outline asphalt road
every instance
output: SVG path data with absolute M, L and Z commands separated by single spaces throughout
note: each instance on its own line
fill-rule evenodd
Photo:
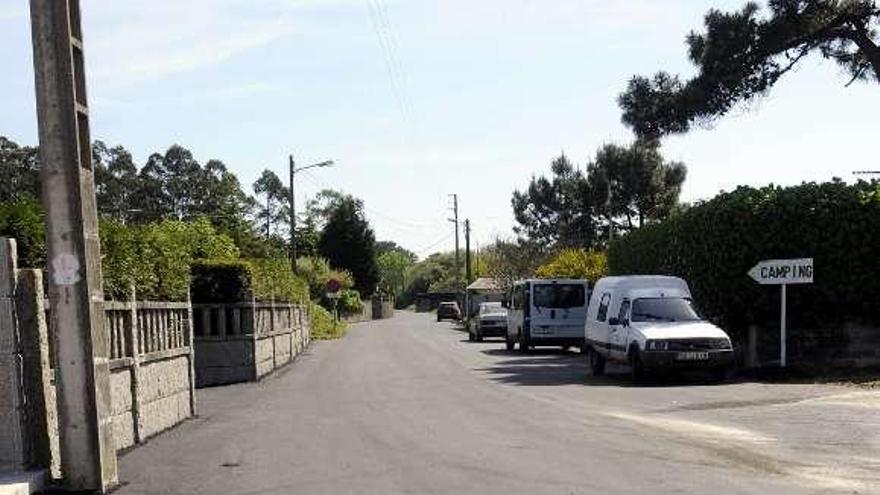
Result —
M 551 350 L 524 355 L 504 351 L 502 341 L 471 343 L 448 323 L 437 324 L 427 315 L 400 313 L 392 320 L 356 325 L 343 341 L 318 342 L 287 371 L 262 382 L 199 391 L 199 417 L 124 455 L 120 460 L 121 494 L 288 494 L 390 494 L 394 493 L 483 494 L 725 494 L 880 493 L 880 393 L 829 385 L 736 383 L 716 385 L 689 376 L 649 386 L 630 386 L 624 370 L 610 370 L 610 377 L 590 378 L 582 355 Z

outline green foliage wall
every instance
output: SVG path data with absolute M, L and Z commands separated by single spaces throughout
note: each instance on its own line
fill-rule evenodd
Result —
M 687 280 L 703 313 L 719 322 L 737 338 L 752 323 L 766 329 L 778 329 L 779 287 L 757 285 L 746 272 L 759 261 L 767 259 L 814 257 L 815 263 L 815 284 L 789 287 L 789 326 L 795 330 L 833 328 L 844 321 L 877 322 L 880 312 L 880 182 L 862 182 L 851 186 L 837 180 L 824 184 L 809 183 L 787 188 L 770 186 L 758 189 L 742 187 L 691 208 L 662 223 L 647 226 L 613 242 L 609 251 L 609 265 L 611 274 L 666 274 L 680 276 Z
M 206 219 L 200 219 L 192 222 L 166 221 L 140 226 L 125 225 L 111 220 L 102 221 L 100 229 L 105 294 L 113 299 L 125 299 L 129 297 L 130 285 L 134 283 L 138 299 L 145 300 L 183 300 L 187 297 L 190 267 L 196 260 L 235 260 L 238 256 L 238 250 L 228 236 L 218 234 Z
M 44 210 L 38 201 L 30 199 L 23 199 L 8 203 L 0 203 L 0 236 L 16 238 L 20 266 L 30 268 L 40 268 L 44 265 L 46 253 L 44 218 Z

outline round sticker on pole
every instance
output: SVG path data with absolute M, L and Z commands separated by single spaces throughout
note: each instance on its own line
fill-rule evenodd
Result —
M 327 281 L 325 289 L 326 289 L 326 296 L 330 299 L 335 299 L 339 297 L 341 288 L 341 283 L 337 280 L 331 279 Z

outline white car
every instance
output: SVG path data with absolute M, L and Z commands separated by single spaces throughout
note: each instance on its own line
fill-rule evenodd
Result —
M 680 278 L 664 276 L 626 276 L 603 278 L 596 284 L 587 313 L 585 331 L 588 358 L 593 375 L 602 375 L 607 360 L 629 364 L 634 381 L 642 379 L 647 372 L 678 368 L 699 368 L 711 370 L 721 380 L 733 362 L 733 351 L 730 338 L 723 330 L 701 318 L 695 309 L 687 283 Z
M 494 336 L 499 337 L 505 335 L 507 327 L 507 309 L 503 307 L 502 302 L 485 302 L 479 304 L 478 314 L 475 319 L 475 323 L 469 331 L 469 340 L 474 341 L 482 341 L 484 337 L 489 337 Z

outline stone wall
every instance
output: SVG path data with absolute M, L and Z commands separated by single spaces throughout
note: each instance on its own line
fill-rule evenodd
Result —
M 874 366 L 880 366 L 880 330 L 878 326 L 847 322 L 833 327 L 813 329 L 789 328 L 787 342 L 787 361 L 789 365 L 811 371 L 819 371 L 830 368 L 854 368 Z M 746 368 L 756 368 L 779 365 L 780 336 L 779 328 L 765 328 L 751 327 L 742 346 L 743 363 Z
M 310 317 L 305 305 L 242 303 L 238 304 L 208 304 L 195 306 L 195 355 L 196 387 L 203 387 L 258 380 L 288 364 L 307 347 L 310 340 Z

